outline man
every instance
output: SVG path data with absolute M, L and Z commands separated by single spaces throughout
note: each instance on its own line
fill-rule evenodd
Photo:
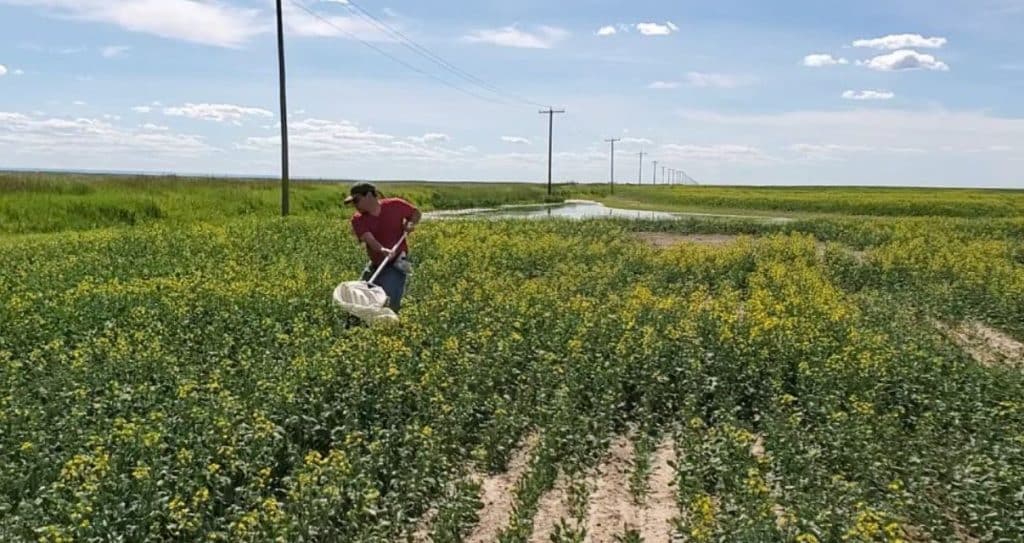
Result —
M 345 204 L 353 204 L 357 210 L 351 220 L 353 231 L 357 239 L 366 246 L 370 262 L 363 271 L 362 280 L 367 281 L 386 258 L 391 257 L 388 263 L 374 282 L 383 288 L 389 299 L 389 307 L 397 313 L 400 308 L 410 266 L 406 258 L 409 252 L 407 240 L 403 241 L 392 257 L 390 251 L 401 237 L 403 233 L 411 233 L 423 216 L 418 209 L 404 199 L 398 198 L 384 198 L 372 183 L 357 183 L 350 188 L 350 194 L 345 200 Z

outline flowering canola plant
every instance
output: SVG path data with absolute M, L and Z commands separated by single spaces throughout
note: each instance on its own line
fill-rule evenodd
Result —
M 501 540 L 525 542 L 539 494 L 561 473 L 581 473 L 627 428 L 673 436 L 679 452 L 676 531 L 689 541 L 904 541 L 923 536 L 945 541 L 966 533 L 980 540 L 1024 539 L 1024 382 L 1018 372 L 978 365 L 924 317 L 973 315 L 1001 325 L 1024 315 L 1021 246 L 1008 239 L 919 236 L 920 220 L 865 237 L 865 256 L 854 258 L 846 246 L 818 243 L 836 225 L 808 224 L 808 231 L 744 237 L 719 248 L 686 243 L 661 251 L 637 243 L 622 222 L 455 221 L 425 224 L 416 234 L 416 267 L 399 327 L 350 327 L 329 300 L 332 287 L 361 268 L 362 256 L 336 220 L 296 217 L 282 220 L 142 227 L 0 239 L 5 264 L 0 273 L 0 536 L 4 541 L 165 540 L 254 541 L 387 541 L 408 535 L 427 510 L 435 509 L 434 540 L 458 541 L 476 521 L 479 488 L 466 478 L 470 470 L 501 471 L 525 435 L 542 435 L 528 473 L 516 492 L 517 510 Z

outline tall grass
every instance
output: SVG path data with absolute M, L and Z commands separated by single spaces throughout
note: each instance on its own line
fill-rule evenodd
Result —
M 16 174 L 0 174 L 0 234 L 42 233 L 133 225 L 159 220 L 184 223 L 199 222 L 216 222 L 244 216 L 274 217 L 280 215 L 280 184 L 269 180 L 63 174 Z M 425 210 L 492 206 L 562 200 L 567 194 L 561 190 L 549 198 L 544 186 L 532 184 L 434 183 L 382 182 L 377 184 L 385 196 L 398 196 L 406 198 Z M 290 192 L 290 214 L 304 216 L 336 215 L 342 218 L 349 217 L 353 210 L 343 204 L 350 182 L 292 181 Z
M 676 210 L 742 210 L 789 214 L 832 214 L 877 216 L 1018 217 L 1024 215 L 1024 190 L 848 187 L 720 187 L 698 186 L 644 186 L 630 185 L 616 186 L 613 195 L 609 186 L 600 185 L 584 186 L 574 187 L 573 193 L 582 197 L 597 198 L 607 203 L 626 206 Z

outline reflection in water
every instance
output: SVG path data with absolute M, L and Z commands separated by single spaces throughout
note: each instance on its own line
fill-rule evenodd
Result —
M 497 219 L 510 218 L 568 218 L 572 219 L 595 218 L 624 218 L 653 220 L 666 219 L 677 219 L 689 217 L 754 218 L 772 221 L 787 221 L 791 219 L 779 217 L 775 218 L 739 215 L 704 213 L 669 212 L 614 208 L 608 207 L 596 202 L 580 200 L 569 200 L 564 203 L 554 204 L 504 206 L 497 208 L 456 210 L 429 212 L 424 215 L 430 218 L 453 218 L 457 217 L 476 218 L 493 218 Z

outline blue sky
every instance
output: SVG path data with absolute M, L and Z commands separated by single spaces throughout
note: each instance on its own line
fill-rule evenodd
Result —
M 354 0 L 362 9 L 502 94 L 471 84 L 400 44 L 343 0 L 285 0 L 291 169 L 295 176 L 348 178 L 541 181 L 546 179 L 547 120 L 533 103 L 567 109 L 555 119 L 555 180 L 606 181 L 610 171 L 607 138 L 622 138 L 616 146 L 616 181 L 636 181 L 640 148 L 646 152 L 644 182 L 650 182 L 653 159 L 709 184 L 852 184 L 1023 187 L 1024 176 L 1024 0 L 799 1 L 500 1 Z M 0 167 L 89 169 L 274 176 L 279 170 L 277 71 L 273 0 L 0 0 Z M 434 76 L 429 78 L 376 52 L 354 36 Z

